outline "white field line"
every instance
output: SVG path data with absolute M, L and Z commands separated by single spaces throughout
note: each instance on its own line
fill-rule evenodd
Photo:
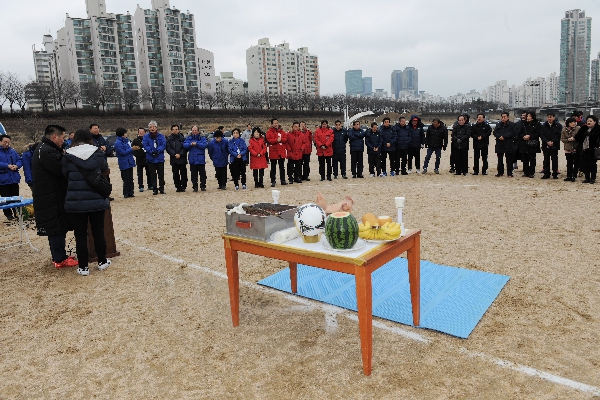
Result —
M 593 386 L 562 377 L 509 361 L 466 349 L 461 347 L 457 351 L 472 358 L 479 358 L 489 363 L 527 375 L 536 377 L 583 392 L 595 395 L 600 395 L 600 387 Z M 319 309 L 325 314 L 326 330 L 331 333 L 337 329 L 337 316 L 342 315 L 351 320 L 358 321 L 357 314 L 336 306 L 316 302 L 296 295 L 286 294 L 280 291 L 262 286 L 252 282 L 240 281 L 241 285 L 267 293 L 281 296 L 300 305 L 291 307 L 294 309 L 306 310 Z M 164 254 L 152 249 L 137 245 L 127 240 L 116 237 L 114 238 L 126 245 L 149 253 L 175 263 L 188 265 L 187 266 L 223 279 L 227 280 L 226 274 L 193 263 L 189 263 L 182 259 Z M 423 343 L 430 343 L 430 339 L 417 333 L 403 329 L 397 326 L 389 326 L 382 322 L 374 320 L 373 327 Z

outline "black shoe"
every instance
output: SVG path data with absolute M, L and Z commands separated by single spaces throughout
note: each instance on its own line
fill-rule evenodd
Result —
M 462 175 L 461 173 L 457 172 L 455 172 L 455 175 L 459 176 Z
M 281 183 L 282 187 L 283 185 L 287 185 L 287 182 L 283 181 Z
M 354 180 L 357 176 L 353 174 L 352 177 Z
M 588 179 L 586 179 L 581 182 L 583 183 L 588 183 L 592 182 Z
M 327 178 L 328 181 L 332 181 L 332 178 L 330 177 Z
M 276 185 L 275 181 L 274 183 L 273 181 L 271 184 L 271 187 L 275 187 Z
M 358 178 L 364 178 L 364 176 L 362 175 L 357 175 Z
M 153 191 L 153 195 L 158 195 L 158 191 Z
M 463 173 L 463 176 L 467 176 L 469 174 L 467 173 Z
M 198 192 L 198 188 L 193 188 L 193 192 Z
M 165 193 L 164 189 L 160 190 L 159 189 L 160 194 L 165 194 Z
M 568 178 L 563 179 L 563 181 L 568 182 L 568 181 L 572 181 L 572 178 L 570 177 L 566 177 Z
M 344 179 L 348 179 L 346 175 L 342 175 L 343 180 Z
M 455 173 L 456 170 L 454 168 L 450 168 L 449 173 Z M 404 176 L 404 173 L 403 174 Z
M 306 177 L 307 178 L 303 178 L 303 181 L 310 181 L 310 178 Z
M 592 179 L 592 180 L 589 181 L 590 184 L 595 184 L 596 181 Z
M 557 175 L 553 175 L 552 179 L 553 178 L 554 179 L 558 179 L 558 176 Z
M 326 179 L 324 178 L 320 178 L 320 181 L 324 181 Z
M 334 175 L 334 179 L 337 179 L 337 175 Z
M 294 181 L 293 179 L 289 179 L 287 183 L 291 185 L 295 182 Z
M 535 176 L 536 175 L 532 174 L 527 177 L 531 178 L 535 178 Z
M 226 186 L 219 186 L 218 189 L 221 190 L 226 190 Z
M 501 177 L 504 175 L 502 174 L 496 174 L 495 177 Z
M 402 170 L 401 175 L 408 175 L 408 172 L 404 171 L 403 172 Z M 449 171 L 452 172 L 454 172 L 454 170 Z
M 206 191 L 206 188 L 202 187 L 201 190 L 201 191 L 205 192 L 203 191 Z
M 299 180 L 295 180 L 296 183 L 302 183 L 302 180 L 298 179 Z
M 488 175 L 487 172 L 482 172 L 482 175 Z
M 474 172 L 474 173 L 471 174 L 473 175 L 478 175 L 479 173 L 478 172 Z
M 109 197 L 109 201 L 114 201 L 115 200 L 114 197 Z
M 545 175 L 540 178 L 542 179 L 549 179 L 550 177 L 550 175 Z

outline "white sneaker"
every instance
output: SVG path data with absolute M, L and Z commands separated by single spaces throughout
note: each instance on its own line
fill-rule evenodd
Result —
M 423 168 L 423 174 L 426 174 L 427 172 L 427 168 Z
M 370 174 L 370 177 L 375 177 L 375 175 L 374 174 Z
M 107 259 L 108 260 L 104 263 L 98 263 L 98 269 L 100 270 L 104 270 L 110 266 L 111 266 L 111 260 Z
M 89 276 L 89 268 L 82 269 L 84 268 L 79 267 L 76 272 L 81 275 L 84 276 Z
M 408 174 L 411 174 L 412 173 L 412 169 L 409 169 L 408 172 Z
M 416 169 L 416 173 L 419 174 L 421 173 L 420 169 Z

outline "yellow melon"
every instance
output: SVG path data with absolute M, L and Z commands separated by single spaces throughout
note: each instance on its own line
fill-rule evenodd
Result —
M 368 214 L 363 215 L 362 220 L 363 224 L 364 224 L 368 221 L 371 225 L 372 226 L 378 226 L 380 225 L 379 220 L 375 215 L 371 213 L 366 213 Z
M 392 217 L 388 216 L 379 216 L 378 218 L 380 226 L 382 226 L 387 222 L 392 222 Z

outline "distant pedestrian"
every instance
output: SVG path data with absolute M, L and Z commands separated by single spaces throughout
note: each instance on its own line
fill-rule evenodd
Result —
M 426 139 L 427 151 L 423 166 L 423 174 L 427 173 L 429 162 L 433 153 L 435 153 L 436 157 L 434 168 L 434 173 L 439 174 L 439 168 L 441 160 L 441 152 L 446 150 L 448 143 L 448 130 L 444 123 L 438 118 L 437 118 L 432 121 L 432 125 L 428 129 L 426 133 Z
M 365 137 L 365 143 L 367 148 L 368 160 L 368 165 L 370 177 L 382 176 L 382 174 L 380 158 L 382 142 L 383 142 L 376 122 L 373 122 L 369 131 Z
M 170 162 L 174 184 L 176 188 L 176 192 L 186 192 L 188 178 L 187 177 L 187 151 L 183 144 L 185 140 L 184 136 L 180 132 L 179 125 L 171 125 L 171 135 L 166 140 L 166 150 L 170 157 Z
M 420 152 L 422 147 L 423 149 L 425 142 L 424 125 L 421 120 L 417 115 L 412 115 L 410 119 L 410 123 L 408 124 L 409 136 L 410 139 L 408 147 L 408 174 L 412 173 L 413 159 L 416 173 L 420 174 Z
M 137 177 L 138 186 L 139 192 L 144 192 L 144 173 L 145 173 L 147 185 L 149 190 L 153 190 L 151 183 L 151 178 L 150 173 L 146 159 L 146 154 L 143 145 L 142 141 L 144 136 L 146 132 L 145 128 L 138 128 L 137 132 L 137 136 L 132 140 L 132 146 L 138 147 L 136 151 L 134 148 L 134 155 L 136 163 Z
M 207 138 L 200 134 L 197 126 L 192 126 L 191 133 L 186 139 L 183 145 L 188 153 L 188 159 L 190 166 L 190 170 L 193 192 L 198 192 L 198 178 L 200 178 L 200 191 L 206 191 L 206 182 L 207 178 L 205 165 L 206 161 L 205 151 L 208 145 Z
M 536 117 L 535 112 L 530 111 L 526 113 L 526 119 L 518 136 L 519 138 L 518 145 L 519 149 L 519 153 L 523 163 L 523 177 L 535 178 L 536 160 L 537 153 L 541 153 L 540 146 L 540 140 L 541 126 Z
M 459 115 L 457 123 L 453 128 L 452 135 L 452 143 L 455 166 L 455 175 L 462 175 L 466 176 L 468 173 L 468 159 L 469 141 L 471 134 L 470 126 L 467 124 L 465 115 Z
M 360 121 L 354 121 L 352 128 L 348 130 L 348 135 L 351 161 L 350 162 L 350 167 L 352 178 L 363 178 L 364 163 L 365 133 L 361 128 Z
M 232 137 L 228 142 L 228 149 L 230 157 L 231 172 L 232 178 L 234 182 L 235 190 L 239 190 L 239 184 L 241 179 L 242 189 L 246 190 L 246 162 L 248 151 L 245 141 L 240 136 L 240 129 L 234 128 L 232 131 Z
M 329 128 L 327 120 L 321 120 L 321 127 L 315 131 L 315 143 L 317 147 L 317 154 L 319 162 L 319 173 L 322 181 L 324 181 L 326 176 L 328 181 L 332 181 L 332 169 L 331 162 L 333 154 L 333 150 L 332 146 L 334 138 L 333 132 L 331 128 Z
M 19 185 L 21 178 L 19 171 L 22 166 L 22 161 L 21 157 L 11 146 L 11 137 L 8 135 L 2 135 L 0 138 L 0 197 L 10 197 L 19 195 Z M 12 220 L 18 217 L 17 208 L 5 209 L 3 211 L 8 220 Z
M 27 151 L 23 152 L 22 156 L 22 162 L 24 175 L 26 184 L 33 190 L 33 183 L 32 164 L 32 160 L 36 147 L 40 144 L 36 142 L 37 143 L 29 143 Z
M 547 121 L 541 126 L 540 141 L 541 139 L 542 151 L 544 156 L 543 165 L 544 174 L 542 179 L 548 179 L 550 176 L 551 170 L 553 179 L 558 179 L 558 155 L 560 148 L 562 128 L 563 128 L 561 124 L 556 121 L 555 115 L 552 111 L 547 114 Z
M 395 174 L 408 175 L 407 169 L 408 155 L 408 148 L 411 138 L 411 132 L 406 122 L 406 118 L 402 116 L 399 118 L 399 122 L 394 125 L 394 129 L 396 140 L 396 144 L 395 163 L 396 165 Z
M 582 127 L 575 136 L 575 140 L 581 144 L 581 167 L 585 175 L 584 183 L 594 184 L 596 182 L 597 168 L 597 161 L 595 157 L 595 149 L 600 146 L 600 125 L 598 125 L 598 118 L 593 115 L 586 116 L 586 126 Z
M 268 167 L 266 142 L 259 127 L 253 127 L 253 136 L 250 140 L 249 148 L 248 148 L 250 155 L 250 167 L 253 171 L 253 175 L 255 186 L 255 188 L 264 188 L 263 180 L 264 174 L 264 170 Z
M 306 139 L 305 146 L 303 150 L 302 167 L 302 181 L 310 181 L 310 158 L 312 153 L 314 141 L 313 134 L 307 127 L 305 122 L 301 120 L 300 125 L 300 130 L 304 135 Z
M 333 168 L 333 173 L 334 179 L 337 179 L 339 173 L 343 179 L 347 179 L 346 172 L 346 152 L 348 139 L 348 135 L 347 130 L 343 127 L 340 120 L 335 120 L 334 125 L 333 131 L 334 139 L 332 144 L 333 152 L 332 160 Z M 339 165 L 339 171 L 337 170 Z
M 303 151 L 305 147 L 307 139 L 301 131 L 299 122 L 293 122 L 292 129 L 291 131 L 287 133 L 287 140 L 286 147 L 288 162 L 287 166 L 288 184 L 298 183 L 302 183 L 302 163 Z
M 390 118 L 386 117 L 383 120 L 379 130 L 382 140 L 380 156 L 381 156 L 380 161 L 382 171 L 380 176 L 387 176 L 386 158 L 389 159 L 390 176 L 394 176 L 396 168 L 395 162 L 396 144 L 396 134 L 390 123 L 391 123 Z
M 213 135 L 213 139 L 208 144 L 208 154 L 213 163 L 218 184 L 218 190 L 226 190 L 228 158 L 229 152 L 227 139 L 223 137 L 223 132 L 217 129 Z
M 506 167 L 507 177 L 513 177 L 513 162 L 514 148 L 515 124 L 509 120 L 509 115 L 506 111 L 501 114 L 501 120 L 494 128 L 493 134 L 496 139 L 495 148 L 495 152 L 498 160 L 496 177 L 502 177 L 504 174 L 504 160 L 506 160 Z
M 166 148 L 166 140 L 164 135 L 158 131 L 157 125 L 156 121 L 150 121 L 148 128 L 148 133 L 144 135 L 142 142 L 146 155 L 146 159 L 150 173 L 151 179 L 151 185 L 153 189 L 153 195 L 157 195 L 158 193 L 165 194 L 164 187 L 165 183 L 164 178 L 164 152 Z
M 482 163 L 482 167 L 481 171 L 482 175 L 487 175 L 488 165 L 488 158 L 489 140 L 492 130 L 489 124 L 485 119 L 485 115 L 481 113 L 477 115 L 477 121 L 471 127 L 471 137 L 473 141 L 474 158 L 473 175 L 479 175 L 479 163 L 481 158 Z
M 565 125 L 561 133 L 561 140 L 563 143 L 565 153 L 567 168 L 567 176 L 563 181 L 568 181 L 575 182 L 579 168 L 579 158 L 577 155 L 578 142 L 574 139 L 580 129 L 580 125 L 578 127 L 576 118 L 571 117 L 566 120 Z
M 276 187 L 277 169 L 279 169 L 279 174 L 281 185 L 286 185 L 285 161 L 287 156 L 286 151 L 287 135 L 280 127 L 277 119 L 273 118 L 271 121 L 271 125 L 266 134 L 266 139 L 269 146 L 269 157 L 271 164 L 270 178 L 271 180 L 271 187 Z

